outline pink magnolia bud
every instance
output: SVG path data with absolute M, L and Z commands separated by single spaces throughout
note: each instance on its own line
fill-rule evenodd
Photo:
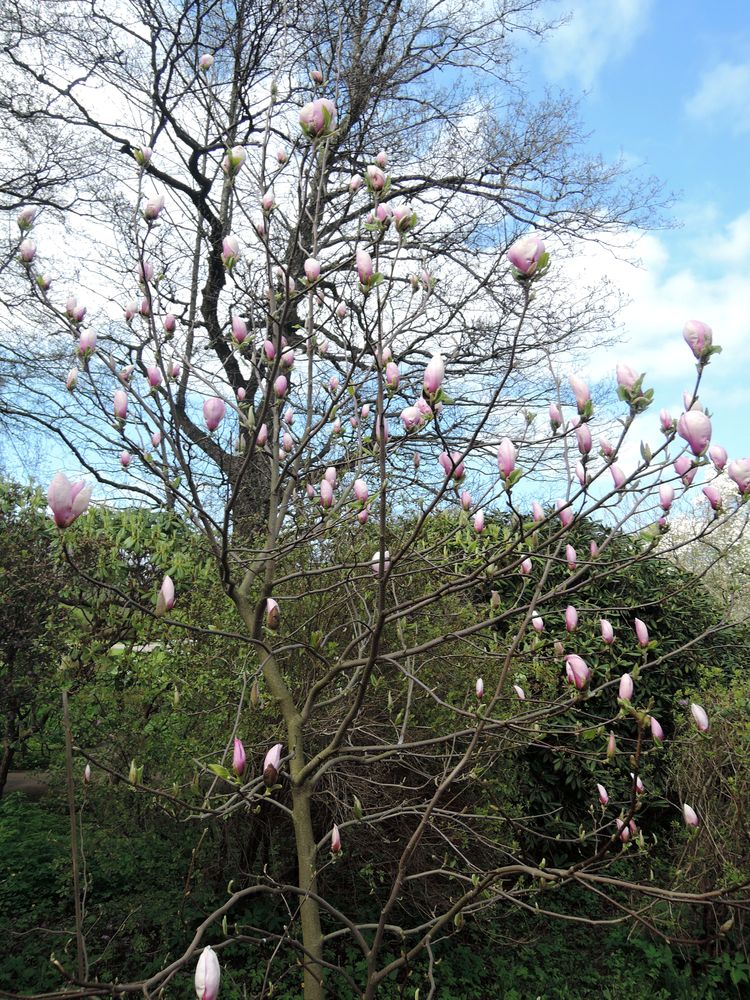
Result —
M 16 218 L 16 221 L 19 229 L 23 232 L 28 230 L 32 227 L 36 214 L 36 208 L 33 206 L 26 206 L 21 209 Z
M 704 486 L 702 491 L 714 511 L 718 511 L 722 505 L 722 499 L 721 494 L 718 488 L 711 485 Z
M 222 247 L 222 253 L 221 258 L 223 263 L 227 270 L 231 270 L 238 259 L 240 252 L 238 239 L 235 235 L 230 234 L 223 238 Z
M 156 366 L 147 366 L 147 380 L 150 387 L 154 389 L 161 385 L 163 380 L 162 371 Z
M 19 257 L 22 262 L 27 265 L 32 263 L 37 253 L 37 248 L 35 243 L 31 240 L 27 238 L 22 241 L 19 247 Z
M 246 322 L 241 317 L 233 316 L 231 321 L 232 337 L 233 339 L 238 345 L 243 343 L 247 337 L 248 332 Z
M 514 684 L 513 689 L 519 701 L 525 701 L 526 696 L 524 691 L 522 687 L 518 684 Z
M 597 558 L 599 553 L 599 549 L 596 540 L 591 540 L 589 544 L 589 549 L 592 560 L 593 559 Z
M 246 765 L 246 755 L 244 747 L 240 739 L 236 738 L 234 740 L 234 745 L 232 765 L 233 769 L 238 776 L 242 776 Z
M 268 426 L 264 423 L 259 426 L 256 438 L 256 442 L 257 446 L 262 448 L 267 442 L 268 438 Z
M 417 224 L 417 217 L 415 212 L 408 206 L 398 206 L 393 211 L 393 221 L 396 231 L 400 234 L 404 234 L 410 231 Z
M 544 520 L 545 516 L 544 511 L 540 504 L 536 501 L 532 501 L 532 515 L 534 522 L 538 523 Z
M 631 701 L 634 691 L 634 686 L 632 678 L 629 673 L 624 673 L 620 679 L 618 693 L 618 698 L 627 701 Z
M 750 494 L 750 458 L 732 460 L 727 467 L 727 473 L 730 479 L 736 484 L 741 495 Z
M 246 150 L 241 146 L 235 146 L 228 150 L 221 164 L 223 170 L 229 177 L 233 177 L 238 174 L 246 159 Z
M 728 459 L 727 450 L 720 445 L 712 445 L 709 449 L 708 455 L 711 461 L 714 465 L 717 471 L 723 471 Z
M 612 458 L 615 453 L 615 448 L 608 439 L 603 436 L 600 436 L 599 441 L 600 452 L 603 457 L 608 458 Z
M 263 776 L 265 784 L 270 787 L 276 783 L 280 767 L 283 745 L 279 743 L 271 747 L 265 756 L 263 768 Z
M 532 570 L 532 561 L 530 557 L 526 557 L 519 565 L 519 572 L 523 575 L 529 575 Z
M 369 492 L 366 482 L 362 479 L 358 479 L 354 481 L 353 488 L 354 495 L 358 502 L 364 505 L 368 502 Z
M 154 615 L 160 616 L 172 610 L 175 603 L 175 587 L 171 578 L 167 574 L 164 578 L 157 597 Z
M 585 488 L 587 484 L 587 479 L 585 471 L 583 464 L 580 461 L 576 463 L 575 470 L 575 475 L 577 479 L 581 486 Z
M 134 365 L 129 365 L 124 368 L 118 373 L 118 378 L 122 384 L 128 386 L 132 377 L 134 370 Z
M 195 974 L 195 988 L 197 1000 L 216 1000 L 218 995 L 220 978 L 220 966 L 216 954 L 210 946 L 206 946 L 203 950 L 197 964 Z
M 611 623 L 605 619 L 600 619 L 600 625 L 601 637 L 605 644 L 610 645 L 614 642 L 614 632 Z
M 579 451 L 581 455 L 585 456 L 592 450 L 592 436 L 588 424 L 584 423 L 575 428 L 575 432 Z
M 165 197 L 162 193 L 147 200 L 144 207 L 143 212 L 144 219 L 150 223 L 158 219 L 165 206 Z
M 169 369 L 169 374 L 170 378 L 179 378 L 182 370 L 182 366 L 177 361 L 173 361 Z M 237 389 L 237 397 L 240 398 L 239 395 L 241 392 L 244 393 L 245 389 Z M 242 398 L 244 399 L 244 395 Z
M 150 302 L 148 298 L 144 297 L 141 301 L 139 307 L 139 312 L 142 317 L 146 318 L 150 316 L 151 311 L 151 307 Z
M 200 69 L 205 72 L 209 70 L 212 66 L 214 62 L 214 57 L 210 54 L 201 54 L 198 61 Z
M 314 139 L 324 137 L 331 134 L 335 130 L 337 122 L 337 109 L 331 100 L 324 98 L 320 98 L 305 105 L 299 113 L 299 121 L 303 131 L 307 136 Z
M 616 818 L 615 822 L 618 832 L 619 839 L 624 843 L 629 841 L 631 832 L 629 826 L 625 824 L 620 818 Z
M 127 469 L 131 463 L 132 457 L 129 452 L 124 450 L 120 454 L 119 459 L 121 466 L 125 469 Z
M 641 619 L 635 617 L 634 624 L 635 630 L 638 642 L 641 647 L 647 647 L 649 643 L 649 635 L 647 627 Z
M 36 275 L 36 281 L 37 285 L 43 292 L 47 292 L 50 288 L 53 280 L 46 275 Z
M 305 275 L 308 281 L 312 283 L 316 281 L 320 278 L 321 268 L 319 261 L 312 257 L 305 260 L 304 267 Z
M 662 409 L 659 413 L 661 430 L 665 433 L 669 433 L 674 427 L 674 421 L 668 410 Z
M 516 271 L 524 276 L 529 277 L 535 273 L 540 259 L 545 251 L 545 246 L 541 239 L 533 234 L 518 240 L 511 246 L 507 253 L 507 258 Z
M 62 529 L 70 526 L 88 507 L 93 489 L 82 481 L 72 484 L 62 472 L 58 472 L 54 477 L 48 489 L 47 500 L 57 527 Z
M 375 164 L 383 170 L 387 169 L 388 159 L 387 154 L 383 149 L 375 156 Z
M 204 420 L 209 431 L 212 432 L 216 430 L 226 414 L 226 405 L 224 401 L 217 397 L 212 397 L 205 400 L 203 404 L 203 410 Z
M 460 496 L 460 504 L 464 511 L 468 511 L 471 507 L 473 503 L 473 499 L 469 491 L 463 490 Z
M 343 319 L 347 317 L 349 311 L 347 306 L 345 302 L 341 302 L 336 306 L 335 314 L 339 319 Z
M 285 375 L 279 375 L 274 382 L 274 391 L 277 398 L 283 398 L 286 394 L 288 390 L 288 381 Z
M 283 417 L 283 421 L 287 426 L 291 427 L 294 421 L 294 412 L 291 407 L 287 407 L 284 413 Z
M 700 823 L 697 813 L 689 804 L 683 804 L 683 817 L 686 825 L 694 827 L 698 827 Z
M 686 440 L 694 455 L 701 456 L 707 451 L 710 441 L 712 430 L 710 419 L 706 414 L 698 410 L 689 410 L 681 415 L 678 421 L 677 428 L 679 436 Z
M 698 730 L 702 732 L 707 732 L 709 729 L 709 720 L 706 712 L 703 707 L 696 703 L 690 703 L 690 710 Z
M 78 369 L 73 367 L 68 373 L 66 380 L 66 388 L 72 392 L 76 388 L 78 379 Z
M 568 632 L 573 632 L 576 628 L 578 624 L 578 614 L 576 608 L 571 605 L 567 605 L 565 613 L 565 627 Z
M 606 806 L 609 801 L 609 797 L 607 792 L 605 788 L 601 783 L 597 783 L 598 798 L 602 806 Z
M 566 500 L 557 500 L 556 505 L 557 513 L 563 528 L 568 528 L 573 523 L 574 517 L 573 511 Z
M 626 481 L 626 476 L 622 469 L 617 465 L 610 465 L 610 471 L 615 489 L 620 490 Z
M 694 466 L 692 461 L 688 455 L 680 455 L 673 464 L 675 472 L 681 477 L 683 484 L 687 487 L 691 484 L 697 472 L 697 467 Z
M 480 509 L 475 515 L 473 520 L 473 524 L 475 532 L 479 534 L 483 532 L 485 528 L 485 516 L 483 510 Z
M 113 399 L 113 409 L 115 418 L 119 421 L 124 422 L 127 416 L 128 400 L 128 395 L 124 390 L 120 389 L 115 391 Z
M 125 322 L 130 323 L 134 317 L 138 314 L 139 306 L 137 301 L 133 300 L 128 303 L 124 311 Z
M 292 435 L 287 432 L 283 434 L 282 443 L 282 448 L 285 454 L 291 453 L 293 449 L 294 445 L 294 441 Z
M 362 286 L 367 287 L 373 279 L 374 273 L 374 267 L 372 259 L 369 253 L 362 249 L 356 250 L 356 267 L 358 272 L 359 280 Z
M 416 406 L 406 406 L 401 412 L 401 421 L 407 434 L 413 431 L 418 431 L 424 422 L 422 418 L 422 415 Z
M 321 85 L 324 81 L 324 77 L 322 71 L 318 69 L 314 69 L 310 71 L 310 77 L 313 83 L 317 85 Z
M 460 482 L 464 477 L 465 473 L 465 467 L 461 452 L 453 452 L 449 453 L 443 452 L 439 457 L 439 462 L 447 477 L 452 477 L 456 483 Z
M 317 347 L 320 357 L 325 357 L 328 351 L 330 345 L 328 340 L 325 336 L 321 336 L 317 341 Z M 340 303 L 339 310 L 341 305 L 345 305 L 342 303 Z
M 357 517 L 358 522 L 363 525 L 368 522 L 369 515 L 369 511 L 367 506 L 358 512 Z
M 320 503 L 323 509 L 329 509 L 333 504 L 333 488 L 331 484 L 327 479 L 323 479 L 320 484 Z
M 169 313 L 163 317 L 162 324 L 165 333 L 170 334 L 174 333 L 176 326 L 176 315 Z
M 551 428 L 554 432 L 562 426 L 563 420 L 559 406 L 552 401 L 549 405 L 549 420 Z
M 683 337 L 686 342 L 692 351 L 696 359 L 702 360 L 707 351 L 712 346 L 712 331 L 711 327 L 701 321 L 693 320 L 688 320 L 683 329 Z
M 476 698 L 481 701 L 484 696 L 484 684 L 483 679 L 480 677 L 476 679 L 475 690 Z
M 397 365 L 393 362 L 389 362 L 386 367 L 385 374 L 385 381 L 388 388 L 394 391 L 398 388 L 400 381 L 400 373 Z
M 379 576 L 381 571 L 381 566 L 380 553 L 376 552 L 371 559 L 371 564 L 372 572 L 377 576 Z M 388 572 L 390 568 L 390 555 L 388 550 L 385 550 L 384 554 L 383 569 L 384 574 Z
M 363 179 L 360 174 L 355 174 L 351 176 L 349 183 L 349 189 L 351 193 L 356 193 L 362 187 L 363 183 Z
M 366 178 L 369 188 L 373 191 L 382 191 L 386 184 L 386 175 L 376 164 L 370 164 L 366 169 Z
M 288 154 L 285 148 L 279 148 L 276 153 L 276 158 L 278 163 L 283 166 L 287 163 L 288 159 Z
M 79 356 L 88 359 L 93 353 L 96 348 L 97 340 L 96 334 L 90 330 L 84 330 L 80 333 L 76 352 Z
M 553 646 L 555 656 L 559 658 L 563 657 L 565 652 L 563 644 L 559 640 L 555 640 Z
M 444 379 L 445 371 L 445 367 L 441 354 L 435 354 L 425 368 L 424 377 L 424 389 L 425 395 L 429 398 L 434 397 L 439 391 Z
M 375 426 L 374 428 L 376 441 L 386 444 L 390 435 L 388 424 L 383 418 L 382 416 L 377 416 L 375 422 Z
M 634 788 L 637 795 L 642 795 L 645 791 L 645 787 L 640 777 L 636 775 L 632 772 L 630 772 L 630 776 L 633 783 Z
M 617 385 L 631 392 L 641 376 L 631 367 L 623 363 L 617 363 L 616 368 Z
M 664 732 L 659 722 L 655 717 L 651 716 L 650 719 L 650 726 L 652 737 L 655 742 L 662 743 L 664 739 Z
M 84 769 L 83 776 L 84 784 L 88 785 L 90 783 L 92 774 L 90 764 L 87 762 Z
M 510 439 L 506 437 L 502 439 L 497 451 L 497 459 L 498 469 L 503 479 L 507 480 L 515 469 L 516 465 L 517 450 Z
M 588 385 L 576 375 L 569 375 L 569 382 L 575 398 L 579 414 L 583 415 L 590 403 L 590 391 Z
M 571 571 L 576 569 L 577 563 L 577 554 L 575 549 L 572 545 L 568 544 L 566 547 L 566 559 L 568 567 Z
M 150 162 L 152 158 L 153 152 L 152 148 L 148 146 L 133 149 L 133 154 L 134 158 L 139 165 L 143 166 Z
M 280 609 L 278 603 L 272 598 L 266 598 L 265 613 L 266 624 L 268 628 L 275 631 L 279 628 L 280 622 Z
M 575 654 L 569 654 L 566 658 L 566 675 L 569 683 L 573 684 L 577 690 L 584 689 L 590 678 L 590 671 L 584 660 L 579 656 Z
M 544 623 L 542 617 L 538 615 L 534 615 L 531 620 L 532 626 L 537 633 L 541 633 L 544 629 Z
M 382 348 L 378 360 L 380 367 L 385 367 L 388 362 L 392 360 L 392 351 L 390 346 L 387 345 Z
M 305 488 L 308 499 L 313 499 L 315 495 L 315 489 L 311 483 L 307 483 Z
M 659 499 L 660 505 L 665 512 L 669 511 L 675 498 L 675 491 L 671 484 L 667 483 L 662 483 L 659 488 Z
M 616 753 L 616 745 L 615 734 L 612 732 L 610 732 L 608 737 L 607 750 L 607 755 L 608 759 L 612 759 Z
M 342 848 L 339 827 L 334 823 L 332 828 L 331 839 L 331 854 L 335 855 L 340 853 Z
M 338 417 L 336 417 L 332 425 L 332 429 L 331 433 L 334 435 L 340 434 L 342 427 L 341 419 Z

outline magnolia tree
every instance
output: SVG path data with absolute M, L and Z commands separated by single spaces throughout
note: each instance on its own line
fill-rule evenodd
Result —
M 493 108 L 463 103 L 452 117 L 418 86 L 421 75 L 442 64 L 479 64 L 481 34 L 498 29 L 467 17 L 463 34 L 444 33 L 454 13 L 446 6 L 415 7 L 409 24 L 396 4 L 344 18 L 328 10 L 287 13 L 240 4 L 227 28 L 224 6 L 186 7 L 175 25 L 154 3 L 132 5 L 129 23 L 118 4 L 80 29 L 78 4 L 66 4 L 55 39 L 33 19 L 5 44 L 16 70 L 34 77 L 54 112 L 118 145 L 117 241 L 98 262 L 94 246 L 86 284 L 119 308 L 91 322 L 84 292 L 61 292 L 48 265 L 59 252 L 30 204 L 18 214 L 17 266 L 38 317 L 48 317 L 47 364 L 11 396 L 5 410 L 58 436 L 100 485 L 54 476 L 47 499 L 74 569 L 76 522 L 97 499 L 158 502 L 182 514 L 207 545 L 237 622 L 225 635 L 251 667 L 238 679 L 234 726 L 218 735 L 200 807 L 171 775 L 147 776 L 135 760 L 125 780 L 196 818 L 263 813 L 273 841 L 295 845 L 295 876 L 272 862 L 216 904 L 174 961 L 146 980 L 105 984 L 90 981 L 80 907 L 77 969 L 63 969 L 76 995 L 151 993 L 193 965 L 199 999 L 217 996 L 222 947 L 272 939 L 274 964 L 300 963 L 306 1000 L 347 992 L 367 998 L 423 951 L 430 956 L 428 996 L 436 994 L 431 948 L 472 916 L 496 907 L 546 908 L 536 897 L 554 885 L 581 887 L 658 931 L 654 902 L 728 906 L 747 901 L 745 888 L 716 888 L 694 895 L 639 879 L 637 859 L 652 837 L 639 823 L 646 770 L 669 736 L 647 691 L 702 635 L 663 650 L 648 621 L 664 596 L 656 592 L 638 616 L 628 599 L 627 578 L 668 536 L 671 508 L 702 483 L 713 516 L 698 529 L 708 538 L 750 495 L 750 462 L 715 447 L 698 391 L 715 348 L 709 326 L 692 320 L 683 332 L 698 371 L 678 419 L 662 410 L 659 445 L 626 450 L 635 426 L 651 420 L 652 393 L 637 370 L 617 365 L 618 411 L 601 419 L 582 376 L 557 380 L 555 348 L 576 323 L 575 295 L 567 318 L 550 318 L 556 268 L 543 229 L 563 234 L 607 225 L 571 179 L 550 177 L 538 149 L 499 150 Z M 494 802 L 486 790 L 514 782 L 518 754 L 541 743 L 591 774 L 591 810 L 570 843 L 572 861 L 552 863 L 554 816 L 528 816 L 511 793 Z M 215 624 L 180 617 L 180 584 L 167 575 L 154 597 L 133 606 L 160 621 L 165 634 L 216 635 Z M 286 916 L 284 929 L 250 927 L 234 915 L 260 897 Z M 362 954 L 360 980 L 338 968 L 334 948 L 344 938 Z M 702 835 L 700 802 L 671 801 L 690 838 Z M 94 80 L 122 107 L 127 131 L 91 103 Z M 596 606 L 597 582 L 623 578 L 619 606 Z M 251 746 L 246 720 L 264 703 L 268 730 Z M 112 763 L 79 746 L 88 782 Z M 35 47 L 57 46 L 58 72 L 40 70 Z M 738 489 L 723 501 L 713 481 L 725 469 Z M 369 901 L 365 917 L 340 886 L 356 885 Z M 697 701 L 686 710 L 702 734 L 711 724 Z M 304 34 L 314 12 L 326 29 Z M 125 594 L 102 578 L 115 603 Z M 508 247 L 508 219 L 520 237 Z

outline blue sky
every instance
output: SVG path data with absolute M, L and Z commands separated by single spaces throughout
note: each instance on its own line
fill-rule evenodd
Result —
M 749 0 L 729 0 L 712 4 L 688 0 L 559 0 L 547 8 L 557 15 L 571 14 L 570 20 L 539 46 L 528 48 L 527 58 L 540 87 L 556 86 L 581 99 L 581 118 L 592 133 L 588 146 L 611 160 L 621 154 L 661 180 L 677 197 L 670 213 L 678 228 L 651 232 L 635 247 L 641 269 L 616 260 L 603 251 L 586 260 L 585 270 L 611 278 L 632 301 L 622 315 L 624 342 L 615 352 L 593 362 L 592 374 L 603 377 L 618 358 L 649 374 L 648 383 L 655 386 L 658 404 L 679 413 L 681 396 L 694 374 L 693 359 L 681 339 L 682 324 L 691 317 L 709 322 L 724 351 L 708 368 L 701 398 L 714 416 L 714 440 L 726 446 L 733 458 L 750 455 L 750 423 L 748 419 L 750 359 L 750 31 Z

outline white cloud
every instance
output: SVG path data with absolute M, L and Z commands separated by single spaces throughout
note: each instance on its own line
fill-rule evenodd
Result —
M 685 102 L 685 110 L 689 117 L 702 121 L 719 121 L 723 127 L 729 123 L 736 133 L 750 131 L 750 62 L 734 62 L 724 61 L 703 73 L 697 91 Z
M 542 49 L 542 59 L 547 76 L 555 80 L 574 79 L 584 88 L 590 88 L 606 65 L 624 56 L 646 28 L 652 0 L 576 0 L 572 7 L 568 4 L 568 18 L 565 24 L 550 34 Z

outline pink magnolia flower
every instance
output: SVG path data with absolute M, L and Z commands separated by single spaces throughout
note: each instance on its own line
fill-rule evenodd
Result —
M 655 717 L 651 716 L 650 719 L 650 726 L 652 737 L 656 743 L 663 743 L 664 737 L 664 732 L 659 722 Z
M 615 489 L 621 489 L 626 480 L 626 476 L 622 469 L 617 465 L 610 465 L 610 471 Z
M 128 451 L 124 450 L 120 454 L 119 459 L 121 466 L 125 469 L 127 469 L 131 463 L 132 459 L 131 455 Z
M 517 272 L 529 278 L 536 272 L 540 258 L 545 252 L 545 246 L 542 240 L 536 235 L 529 235 L 518 240 L 508 249 L 507 258 Z
M 359 248 L 356 252 L 356 267 L 361 285 L 367 287 L 372 280 L 374 275 L 374 266 L 371 255 L 366 251 Z
M 473 520 L 473 524 L 475 532 L 479 534 L 483 532 L 485 528 L 485 516 L 483 510 L 479 509 L 476 513 Z
M 460 452 L 454 451 L 449 454 L 443 451 L 439 457 L 439 463 L 443 469 L 447 477 L 452 477 L 456 482 L 460 482 L 463 478 L 465 474 L 465 465 Z
M 537 615 L 533 615 L 531 621 L 533 629 L 538 633 L 541 633 L 544 629 L 544 622 L 541 616 Z
M 305 276 L 310 283 L 317 281 L 320 277 L 321 271 L 321 265 L 317 259 L 311 257 L 305 260 L 304 266 Z
M 320 484 L 320 502 L 323 509 L 329 509 L 333 504 L 333 488 L 331 484 L 327 479 L 323 479 Z
M 675 498 L 675 491 L 671 484 L 667 483 L 662 483 L 659 488 L 659 499 L 660 505 L 665 512 L 669 511 Z
M 80 333 L 76 352 L 79 356 L 85 359 L 89 358 L 96 348 L 97 340 L 96 334 L 90 330 L 84 330 Z
M 299 121 L 303 131 L 309 138 L 316 138 L 328 136 L 335 130 L 337 122 L 337 110 L 332 101 L 326 98 L 319 98 L 305 105 L 299 113 Z
M 616 741 L 614 732 L 610 731 L 608 738 L 606 755 L 608 759 L 612 759 L 616 753 Z
M 461 506 L 464 511 L 468 511 L 472 507 L 473 501 L 472 495 L 469 491 L 465 490 L 461 492 L 460 498 L 460 502 Z
M 526 697 L 523 688 L 517 684 L 513 684 L 512 686 L 515 693 L 519 701 L 525 701 Z
M 507 437 L 502 439 L 497 451 L 497 462 L 499 471 L 502 477 L 506 479 L 511 475 L 514 470 L 516 465 L 517 451 L 511 440 Z
M 634 626 L 638 642 L 640 646 L 645 648 L 649 643 L 649 635 L 647 627 L 641 619 L 635 617 L 634 622 Z
M 394 391 L 398 388 L 400 381 L 400 373 L 397 365 L 391 361 L 386 365 L 385 376 L 385 381 L 388 388 Z
M 534 522 L 538 523 L 544 520 L 545 516 L 544 511 L 540 504 L 536 501 L 532 501 L 532 517 Z
M 23 232 L 27 231 L 32 227 L 36 214 L 36 208 L 33 206 L 24 206 L 19 212 L 16 218 L 16 221 L 19 229 Z
M 163 376 L 161 371 L 156 365 L 147 366 L 147 380 L 151 389 L 154 389 L 161 385 L 163 380 Z
M 216 1000 L 218 995 L 220 978 L 220 966 L 216 954 L 210 946 L 206 946 L 203 950 L 197 964 L 195 974 L 195 988 L 197 1000 Z
M 720 445 L 711 445 L 708 452 L 709 458 L 714 465 L 717 471 L 723 471 L 728 459 L 728 457 L 726 449 Z
M 172 610 L 174 606 L 176 597 L 174 583 L 170 576 L 166 575 L 164 578 L 157 596 L 155 611 L 155 616 L 160 616 Z
M 212 432 L 216 430 L 226 414 L 226 405 L 224 401 L 217 397 L 212 397 L 205 400 L 203 404 L 203 413 L 205 422 L 208 430 Z
M 127 416 L 128 402 L 128 396 L 124 389 L 119 389 L 115 391 L 113 399 L 113 410 L 115 418 L 119 421 L 124 422 Z
M 683 337 L 697 359 L 701 360 L 707 350 L 712 344 L 712 330 L 710 326 L 698 320 L 688 320 L 683 329 Z
M 688 444 L 694 455 L 701 456 L 707 451 L 710 441 L 712 431 L 711 422 L 708 416 L 699 410 L 691 409 L 680 416 L 677 426 L 678 433 Z
M 709 720 L 706 712 L 703 707 L 696 703 L 691 703 L 690 710 L 698 730 L 702 732 L 707 732 L 709 729 Z
M 566 547 L 566 559 L 569 570 L 575 570 L 577 565 L 577 554 L 575 549 L 572 545 L 568 544 Z
M 629 391 L 633 389 L 641 376 L 631 367 L 623 363 L 617 363 L 616 368 L 617 385 Z
M 152 222 L 158 219 L 165 206 L 165 196 L 161 194 L 151 198 L 146 201 L 143 211 L 144 220 Z
M 373 553 L 371 560 L 371 565 L 372 571 L 376 576 L 380 576 L 381 572 L 381 567 L 380 552 Z M 390 568 L 390 555 L 388 550 L 384 550 L 383 571 L 384 574 L 388 572 Z
M 722 502 L 721 494 L 718 488 L 712 485 L 708 485 L 703 488 L 702 492 L 711 506 L 713 510 L 717 511 L 721 508 Z
M 598 798 L 602 806 L 606 806 L 608 804 L 609 800 L 608 794 L 605 788 L 601 783 L 597 783 Z
M 387 154 L 385 150 L 380 150 L 375 158 L 375 162 L 377 166 L 384 170 L 387 168 L 388 162 L 388 158 Z
M 575 398 L 579 414 L 583 414 L 590 402 L 590 391 L 588 385 L 576 375 L 569 375 L 569 382 Z
M 25 264 L 31 264 L 36 256 L 37 250 L 36 244 L 31 240 L 27 238 L 22 241 L 19 247 L 19 256 L 21 261 Z
M 233 339 L 238 345 L 243 343 L 247 337 L 248 333 L 246 322 L 240 316 L 233 316 L 231 321 L 232 337 Z
M 211 68 L 214 62 L 214 58 L 211 54 L 205 53 L 200 56 L 198 61 L 200 69 L 206 72 Z
M 266 443 L 268 439 L 268 429 L 267 425 L 263 422 L 258 429 L 256 438 L 256 442 L 257 446 L 262 448 Z
M 698 827 L 700 823 L 697 813 L 689 804 L 683 804 L 682 810 L 685 823 L 689 826 Z
M 614 632 L 611 623 L 605 619 L 600 619 L 600 625 L 601 637 L 605 644 L 610 645 L 614 642 Z
M 750 493 L 750 458 L 743 458 L 730 461 L 727 467 L 727 473 L 729 477 L 738 487 L 740 494 L 743 495 Z
M 356 498 L 363 505 L 367 503 L 369 495 L 368 487 L 366 483 L 363 479 L 358 479 L 354 481 L 353 487 L 353 491 Z
M 263 776 L 265 784 L 270 787 L 275 784 L 278 777 L 280 766 L 283 747 L 282 743 L 277 743 L 269 749 L 265 757 L 263 767 Z
M 285 375 L 279 375 L 274 382 L 274 389 L 275 395 L 279 398 L 283 398 L 286 394 L 288 390 L 288 381 Z
M 440 389 L 444 379 L 445 373 L 445 368 L 442 356 L 438 353 L 433 356 L 425 368 L 424 377 L 424 389 L 425 393 L 428 397 L 432 397 L 436 395 Z
M 269 597 L 266 599 L 265 610 L 266 625 L 270 629 L 275 631 L 279 628 L 280 622 L 280 609 L 278 603 L 275 599 Z
M 480 676 L 476 681 L 475 688 L 475 692 L 477 700 L 482 700 L 484 696 L 484 684 L 483 680 Z
M 571 605 L 567 605 L 565 613 L 565 627 L 568 632 L 573 632 L 576 628 L 578 624 L 578 613 L 575 607 Z
M 221 258 L 224 265 L 230 271 L 238 259 L 240 254 L 239 241 L 235 235 L 230 234 L 223 238 L 222 247 L 222 253 Z
M 233 769 L 238 776 L 242 775 L 245 769 L 246 763 L 246 753 L 242 741 L 236 737 L 234 740 L 233 758 L 232 765 Z
M 674 470 L 681 478 L 685 487 L 688 487 L 692 482 L 697 472 L 697 468 L 693 463 L 689 456 L 683 454 L 678 457 L 673 464 Z
M 566 500 L 557 500 L 556 505 L 557 513 L 563 528 L 568 528 L 573 522 L 574 518 L 574 514 L 572 509 Z
M 351 193 L 355 193 L 360 190 L 363 184 L 363 179 L 360 174 L 355 174 L 351 176 L 349 183 L 349 189 Z
M 386 176 L 382 169 L 374 164 L 370 164 L 366 169 L 366 179 L 369 187 L 374 191 L 382 191 L 386 184 Z
M 48 489 L 47 501 L 52 512 L 54 521 L 58 528 L 68 528 L 88 507 L 93 489 L 82 481 L 72 484 L 62 472 L 58 472 L 54 477 Z
M 665 433 L 667 433 L 671 431 L 674 425 L 674 421 L 669 411 L 663 408 L 659 413 L 661 430 Z
M 579 656 L 575 654 L 569 654 L 566 658 L 566 675 L 569 683 L 573 684 L 577 690 L 584 689 L 590 678 L 590 671 L 584 660 Z
M 627 701 L 631 701 L 634 691 L 634 686 L 632 678 L 629 673 L 624 673 L 620 679 L 618 691 L 618 698 Z
M 423 418 L 419 409 L 415 406 L 410 406 L 403 409 L 400 415 L 401 420 L 407 433 L 417 430 L 423 425 Z
M 332 828 L 331 839 L 331 854 L 335 855 L 341 852 L 341 841 L 340 832 L 338 826 L 334 823 Z
M 519 569 L 520 573 L 525 576 L 531 575 L 532 567 L 532 561 L 530 557 L 526 557 L 520 564 Z
M 549 421 L 553 432 L 560 428 L 562 426 L 563 420 L 559 406 L 552 401 L 549 405 Z

